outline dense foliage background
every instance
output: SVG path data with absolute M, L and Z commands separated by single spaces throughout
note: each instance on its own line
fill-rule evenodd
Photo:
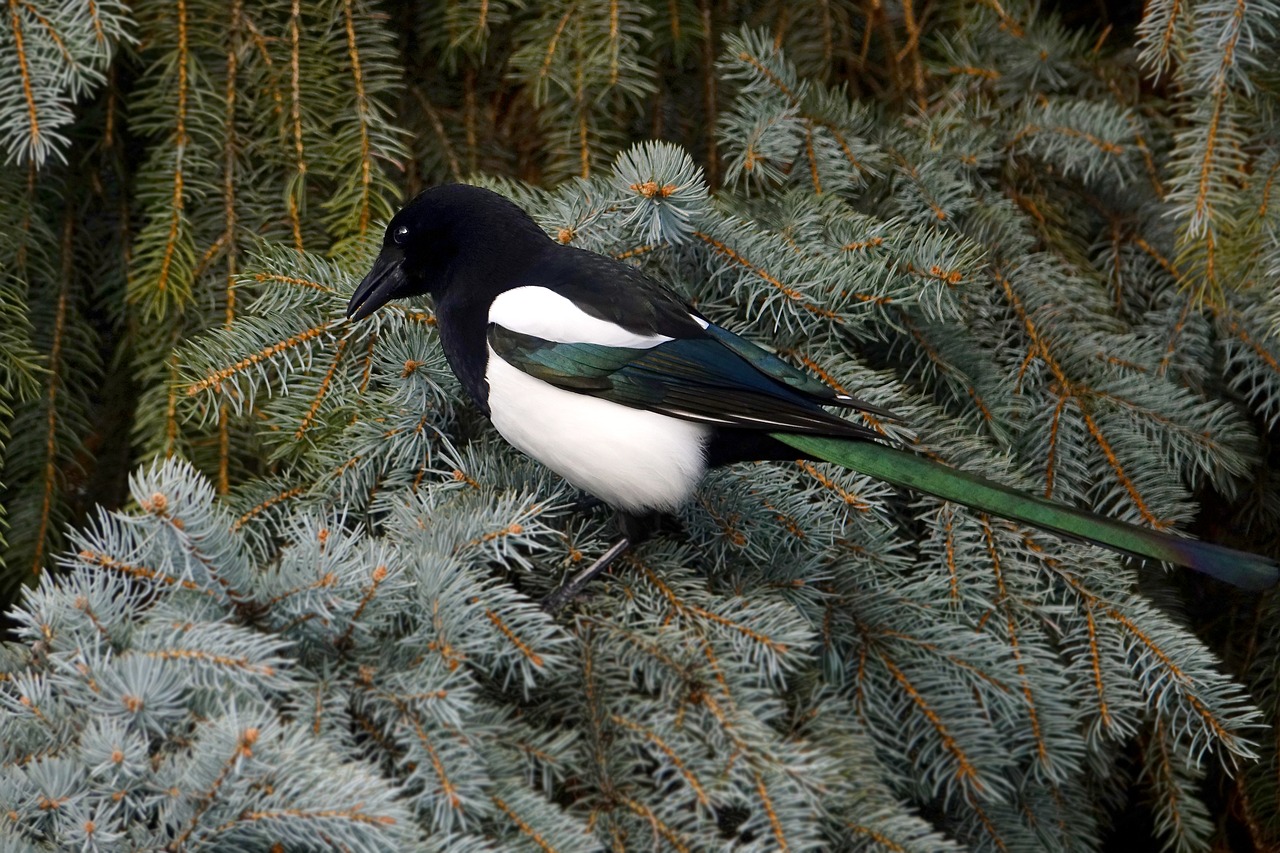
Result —
M 0 397 L 2 576 L 11 632 L 0 656 L 0 849 L 638 849 L 1273 849 L 1280 844 L 1276 595 L 1250 597 L 1204 579 L 1136 564 L 812 463 L 743 466 L 711 476 L 677 535 L 649 543 L 566 614 L 548 618 L 535 602 L 610 540 L 608 513 L 582 509 L 561 481 L 504 446 L 462 399 L 435 343 L 429 304 L 393 307 L 354 327 L 340 317 L 390 214 L 409 193 L 445 179 L 480 182 L 513 196 L 556 238 L 633 262 L 688 295 L 703 311 L 829 381 L 902 414 L 904 429 L 870 423 L 936 458 L 1135 522 L 1280 555 L 1280 305 L 1278 5 L 1274 2 L 1024 3 L 513 0 L 50 3 L 10 0 L 0 25 Z

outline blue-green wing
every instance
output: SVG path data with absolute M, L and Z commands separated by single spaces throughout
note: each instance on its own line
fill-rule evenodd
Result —
M 684 419 L 748 429 L 783 430 L 834 436 L 878 438 L 872 431 L 826 412 L 820 403 L 834 404 L 833 392 L 822 384 L 825 394 L 819 400 L 801 390 L 804 384 L 789 374 L 805 375 L 757 347 L 756 361 L 745 358 L 741 348 L 753 346 L 735 337 L 740 347 L 727 346 L 718 334 L 674 339 L 648 348 L 629 348 L 587 343 L 550 341 L 490 324 L 487 339 L 495 354 L 523 372 L 557 387 Z M 770 359 L 787 369 L 781 377 Z
M 759 346 L 711 323 L 706 329 L 706 333 L 728 349 L 736 353 L 762 373 L 825 405 L 835 405 L 847 407 L 888 419 L 895 419 L 894 413 L 839 392 L 807 373 L 798 369 Z

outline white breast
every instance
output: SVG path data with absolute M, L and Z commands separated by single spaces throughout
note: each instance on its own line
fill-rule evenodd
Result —
M 639 513 L 657 510 L 672 511 L 690 497 L 706 470 L 704 447 L 710 427 L 556 388 L 515 368 L 488 348 L 488 400 L 493 424 L 508 442 L 553 470 L 566 480 L 618 509 Z

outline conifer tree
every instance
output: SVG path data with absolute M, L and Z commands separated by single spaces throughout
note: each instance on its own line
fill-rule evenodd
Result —
M 609 543 L 610 516 L 503 442 L 465 400 L 439 349 L 429 301 L 392 305 L 357 325 L 342 310 L 404 195 L 445 179 L 480 183 L 514 198 L 557 240 L 626 260 L 680 291 L 710 317 L 827 381 L 902 416 L 870 426 L 932 458 L 1135 523 L 1277 555 L 1280 368 L 1276 2 L 1150 2 L 1134 22 L 1079 23 L 1030 3 L 434 2 L 183 0 L 59 7 L 18 0 L 0 25 L 0 187 L 0 509 L 12 633 L 0 650 L 0 849 L 638 849 L 1097 850 L 1130 838 L 1180 851 L 1280 845 L 1277 601 L 1124 559 L 809 461 L 736 466 L 710 475 L 673 534 L 645 543 L 562 614 L 544 614 L 537 601 Z

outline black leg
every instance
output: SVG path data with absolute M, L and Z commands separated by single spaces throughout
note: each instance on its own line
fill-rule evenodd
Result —
M 631 540 L 624 535 L 593 563 L 587 568 L 545 597 L 541 603 L 542 609 L 551 614 L 555 614 L 577 596 L 590 581 L 607 569 L 613 561 L 631 547 Z
M 641 515 L 620 511 L 616 512 L 615 521 L 622 535 L 631 540 L 632 545 L 638 545 L 645 541 L 655 534 L 663 531 L 670 524 L 669 519 L 673 521 L 670 516 L 655 512 Z
M 549 613 L 556 613 L 582 592 L 587 583 L 607 569 L 617 558 L 631 547 L 639 544 L 663 528 L 664 522 L 668 517 L 658 513 L 639 515 L 617 511 L 616 522 L 623 536 L 617 541 L 591 565 L 545 597 L 540 606 Z
M 603 505 L 603 501 L 596 497 L 585 492 L 579 492 L 578 496 L 569 506 L 570 511 L 576 513 L 584 513 L 589 512 Z

